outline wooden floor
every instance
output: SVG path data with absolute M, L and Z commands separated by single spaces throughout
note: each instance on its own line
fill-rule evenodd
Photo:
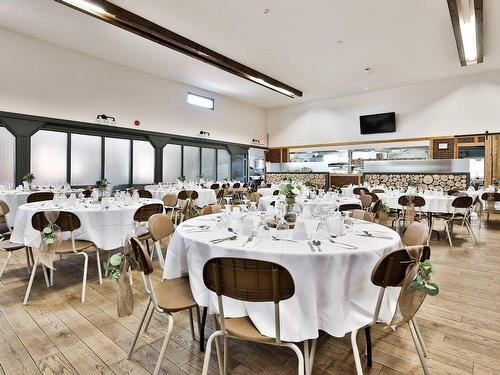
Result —
M 107 279 L 102 286 L 98 284 L 94 257 L 90 263 L 87 302 L 80 304 L 82 257 L 71 257 L 56 264 L 55 286 L 48 290 L 40 273 L 35 280 L 32 296 L 27 306 L 21 305 L 27 282 L 24 253 L 19 252 L 2 277 L 0 284 L 0 374 L 144 374 L 152 372 L 160 348 L 165 321 L 162 317 L 154 319 L 148 333 L 141 336 L 132 360 L 127 360 L 126 355 L 147 298 L 139 278 L 134 284 L 136 307 L 133 316 L 118 319 L 115 306 L 116 286 Z M 481 228 L 478 236 L 480 244 L 476 246 L 467 241 L 457 241 L 457 247 L 450 248 L 444 240 L 432 242 L 432 257 L 441 291 L 438 297 L 428 297 L 418 315 L 417 320 L 430 352 L 429 366 L 432 374 L 500 374 L 500 224 Z M 392 333 L 381 325 L 373 329 L 374 364 L 371 370 L 365 369 L 365 374 L 389 375 L 422 373 L 409 331 L 404 328 Z M 296 360 L 292 352 L 286 349 L 233 341 L 229 347 L 231 374 L 296 374 Z M 163 364 L 163 374 L 200 374 L 203 356 L 198 350 L 198 342 L 191 339 L 187 314 L 178 313 L 174 315 L 175 326 Z M 322 334 L 319 340 L 314 372 L 319 375 L 355 374 L 354 363 L 349 338 L 338 339 Z M 216 374 L 216 360 L 213 355 L 210 374 Z M 360 350 L 364 350 L 363 337 L 359 335 Z M 207 323 L 207 337 L 212 330 Z M 0 261 L 4 262 L 5 254 L 0 254 Z

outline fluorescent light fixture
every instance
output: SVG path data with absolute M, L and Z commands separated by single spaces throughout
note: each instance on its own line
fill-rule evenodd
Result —
M 464 51 L 465 58 L 468 65 L 477 63 L 477 53 L 476 30 L 476 21 L 474 5 L 474 0 L 458 0 L 459 21 L 463 47 Z
M 61 0 L 63 1 L 69 5 L 70 5 L 88 12 L 98 15 L 102 16 L 113 17 L 115 16 L 109 13 L 103 8 L 92 3 L 92 2 L 85 0 Z
M 296 96 L 294 93 L 282 88 L 269 83 L 260 78 L 249 76 L 249 79 L 259 84 L 264 86 L 281 93 L 290 97 L 293 98 Z
M 187 98 L 187 103 L 204 108 L 214 110 L 214 100 L 215 99 L 206 97 L 191 93 L 188 93 Z

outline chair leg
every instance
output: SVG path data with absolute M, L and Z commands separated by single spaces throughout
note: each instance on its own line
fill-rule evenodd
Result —
M 451 247 L 453 247 L 451 236 L 450 230 L 448 222 L 445 222 L 445 228 L 448 238 L 450 246 Z
M 12 256 L 12 251 L 8 251 L 7 254 L 7 258 L 4 265 L 0 269 L 0 277 L 2 276 Z M 29 266 L 28 267 L 29 269 Z
M 189 316 L 190 324 L 191 334 L 193 341 L 195 338 L 195 334 L 193 318 L 193 313 L 191 307 L 189 310 Z
M 310 361 L 309 344 L 309 340 L 305 340 L 303 343 L 304 351 L 304 360 L 305 374 L 308 375 L 310 374 L 311 370 Z
M 228 363 L 228 355 L 229 351 L 228 346 L 228 340 L 227 335 L 224 335 L 224 340 L 223 338 L 224 343 L 223 360 L 223 374 L 226 375 L 228 374 L 228 368 L 229 370 Z
M 355 362 L 357 375 L 361 375 L 363 374 L 360 357 L 357 342 L 357 336 L 358 330 L 355 330 L 351 332 L 351 343 L 353 351 L 353 355 Z
M 107 251 L 107 257 L 105 271 L 104 277 L 108 277 L 109 273 L 110 262 L 111 252 L 109 251 Z
M 213 340 L 216 339 L 216 344 L 218 341 L 218 337 L 223 335 L 224 333 L 220 330 L 219 330 L 212 333 L 207 342 L 204 359 L 202 373 L 202 375 L 206 375 L 208 372 L 210 358 L 211 352 L 211 345 Z M 222 375 L 222 370 L 220 361 L 221 359 L 219 355 L 218 356 L 220 374 Z
M 23 305 L 26 305 L 28 300 L 33 282 L 38 264 L 38 257 L 36 257 L 35 260 L 30 278 L 25 295 L 23 302 Z
M 169 339 L 173 326 L 173 319 L 172 315 L 168 314 L 167 315 L 167 328 L 165 333 L 165 337 L 160 351 L 159 357 L 154 370 L 153 375 L 155 375 L 159 374 L 163 360 L 165 354 Z
M 51 286 L 50 284 L 49 271 L 46 266 L 42 264 L 42 273 L 43 273 L 47 288 L 50 288 Z
M 312 371 L 314 362 L 315 353 L 317 344 L 317 339 L 314 339 L 312 342 L 310 353 L 310 358 L 309 362 L 310 368 L 310 372 L 312 375 Z
M 30 255 L 28 247 L 25 247 L 26 256 L 27 262 L 28 275 L 30 275 L 31 269 L 32 264 L 31 261 Z M 0 275 L 1 277 L 1 272 Z
M 415 332 L 420 344 L 425 358 L 428 358 L 428 352 L 417 324 L 415 319 L 413 318 L 410 320 L 413 325 Z
M 200 312 L 199 306 L 196 306 L 196 310 L 197 324 L 198 331 L 200 339 L 201 341 L 201 332 L 202 328 Z
M 148 300 L 148 303 L 145 309 L 140 322 L 138 326 L 133 340 L 127 356 L 127 360 L 131 358 L 138 338 L 143 325 L 150 306 L 151 304 L 151 296 Z
M 77 254 L 82 254 L 80 255 L 84 256 L 84 267 L 82 284 L 81 301 L 83 303 L 85 302 L 86 290 L 87 275 L 88 267 L 88 256 L 85 252 L 81 252 Z
M 372 347 L 371 336 L 370 327 L 365 327 L 364 332 L 365 330 L 366 345 L 367 365 L 367 366 L 371 368 L 372 366 Z
M 147 332 L 147 330 L 151 321 L 153 315 L 155 311 L 155 308 L 154 308 L 152 309 L 151 309 L 150 313 L 146 321 L 145 327 L 144 328 L 144 332 Z
M 221 349 L 221 341 L 219 336 L 215 340 L 216 351 L 218 360 L 219 372 L 222 375 L 224 375 L 223 370 L 224 372 L 223 365 L 223 359 Z M 219 327 L 216 316 L 214 313 L 213 318 L 213 325 L 214 329 L 218 329 Z M 225 332 L 224 335 L 226 334 Z
M 422 367 L 425 375 L 429 375 L 429 370 L 428 368 L 426 359 L 424 355 L 423 350 L 421 346 L 416 333 L 413 327 L 413 325 L 408 322 L 408 324 L 412 338 L 414 342 Z
M 298 375 L 304 375 L 305 368 L 304 367 L 304 356 L 298 346 L 292 343 L 285 343 L 280 346 L 290 347 L 289 348 L 291 349 L 296 353 L 298 361 Z
M 475 245 L 477 245 L 477 240 L 474 233 L 471 228 L 469 223 L 468 220 L 465 220 L 465 224 L 470 236 L 472 237 Z
M 99 248 L 96 247 L 96 258 L 98 273 L 99 280 L 99 284 L 103 285 L 102 275 L 101 264 Z
M 49 279 L 50 286 L 51 288 L 54 284 L 54 271 L 51 267 L 51 269 L 49 269 Z

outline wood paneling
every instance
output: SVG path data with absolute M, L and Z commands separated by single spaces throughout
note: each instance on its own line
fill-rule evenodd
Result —
M 281 161 L 281 149 L 269 149 L 266 153 L 266 162 L 276 163 L 280 163 Z
M 455 158 L 455 138 L 434 138 L 432 141 L 432 159 L 451 159 Z M 447 144 L 447 149 L 439 149 L 439 144 Z
M 361 175 L 359 174 L 332 174 L 331 172 L 330 177 L 330 186 L 342 187 L 345 185 L 353 184 L 358 185 L 361 183 Z
M 489 135 L 485 142 L 485 185 L 490 185 L 494 179 L 500 179 L 500 135 Z

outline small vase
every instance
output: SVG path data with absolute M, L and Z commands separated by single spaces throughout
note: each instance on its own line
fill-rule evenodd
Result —
M 295 204 L 295 197 L 288 197 L 286 198 L 286 202 L 288 205 L 292 205 Z

